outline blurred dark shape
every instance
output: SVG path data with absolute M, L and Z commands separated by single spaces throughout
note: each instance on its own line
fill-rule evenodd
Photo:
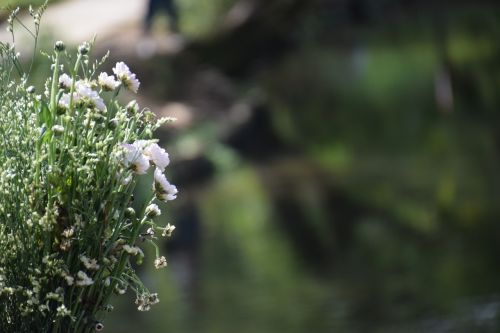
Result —
M 293 152 L 292 146 L 287 146 L 279 136 L 273 127 L 271 118 L 271 112 L 267 106 L 263 104 L 254 107 L 250 116 L 247 121 L 233 130 L 226 139 L 225 143 L 238 151 L 243 157 L 256 161 L 261 161 L 278 156 L 286 152 Z
M 307 13 L 309 8 L 317 1 L 297 0 L 243 0 L 237 2 L 229 12 L 222 25 L 225 29 L 219 32 L 214 38 L 207 41 L 201 41 L 194 43 L 188 51 L 193 54 L 203 62 L 222 69 L 224 73 L 234 76 L 248 75 L 261 66 L 274 61 L 284 55 L 296 45 L 294 34 L 297 29 L 298 22 Z M 221 54 L 221 50 L 227 51 Z
M 204 156 L 198 156 L 191 159 L 187 159 L 183 160 L 177 162 L 172 165 L 173 177 L 178 185 L 183 187 L 198 186 L 210 180 L 214 175 L 216 170 L 212 162 Z
M 200 262 L 199 258 L 200 256 L 199 249 L 201 245 L 201 221 L 197 206 L 194 201 L 187 201 L 177 209 L 175 225 L 176 225 L 175 236 L 163 244 L 169 254 L 169 260 L 173 263 L 172 268 L 172 272 L 175 279 L 180 288 L 184 299 L 191 305 L 196 305 L 198 296 L 197 277 L 199 274 Z
M 446 69 L 442 69 L 437 71 L 435 78 L 435 85 L 436 101 L 439 109 L 443 112 L 448 113 L 452 111 L 453 107 L 453 95 L 452 84 L 450 75 L 449 71 L 445 70 Z
M 158 12 L 162 11 L 168 16 L 169 20 L 170 30 L 175 33 L 179 32 L 179 16 L 178 12 L 177 7 L 174 0 L 149 0 L 146 15 L 144 21 L 144 29 L 148 34 L 151 30 L 154 17 Z

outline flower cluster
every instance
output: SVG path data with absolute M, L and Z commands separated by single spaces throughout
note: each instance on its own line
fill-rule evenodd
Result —
M 129 144 L 125 143 L 120 145 L 121 151 L 117 152 L 121 157 L 121 164 L 127 169 L 138 175 L 146 174 L 151 165 L 155 166 L 154 176 L 153 189 L 158 199 L 165 202 L 173 200 L 176 198 L 178 191 L 175 185 L 170 184 L 163 172 L 170 162 L 169 155 L 163 148 L 159 147 L 157 143 L 144 140 L 139 140 Z M 153 211 L 156 215 L 160 215 L 160 210 L 156 205 L 147 208 L 150 215 Z M 125 182 L 128 180 L 125 177 Z
M 123 82 L 123 85 L 136 93 L 140 84 L 140 83 L 135 74 L 131 73 L 128 67 L 122 62 L 118 62 L 113 70 L 116 73 L 120 73 L 118 82 L 113 75 L 109 75 L 105 72 L 100 73 L 96 82 L 85 80 L 79 80 L 75 82 L 68 74 L 64 73 L 59 77 L 59 87 L 65 91 L 66 91 L 59 100 L 59 107 L 63 112 L 69 108 L 71 103 L 89 108 L 96 108 L 101 111 L 106 111 L 106 106 L 98 91 L 93 88 L 98 86 L 102 91 L 107 92 L 115 91 Z
M 126 64 L 122 62 L 118 62 L 114 68 L 113 67 L 113 71 L 121 83 L 126 87 L 135 93 L 137 93 L 140 83 L 135 74 L 131 72 L 129 68 Z
M 127 289 L 135 291 L 139 311 L 145 311 L 159 301 L 157 294 L 149 292 L 135 272 L 132 262 L 140 264 L 144 257 L 143 246 L 151 245 L 156 251 L 156 258 L 150 261 L 151 267 L 159 268 L 167 266 L 167 258 L 159 253 L 156 233 L 169 238 L 176 227 L 170 224 L 161 226 L 157 221 L 162 212 L 159 206 L 176 198 L 178 189 L 166 179 L 170 157 L 153 136 L 154 131 L 172 119 L 166 118 L 158 119 L 149 111 L 140 109 L 136 101 L 123 105 L 119 101 L 121 89 L 128 89 L 136 93 L 141 83 L 124 62 L 118 62 L 113 69 L 113 75 L 97 70 L 105 59 L 92 63 L 90 56 L 92 44 L 83 43 L 71 61 L 63 42 L 57 42 L 50 57 L 53 63 L 51 77 L 47 82 L 45 91 L 39 94 L 27 81 L 27 75 L 14 82 L 11 73 L 16 67 L 15 49 L 0 44 L 0 133 L 4 139 L 0 148 L 0 264 L 0 332 L 31 332 L 35 329 L 49 332 L 85 332 L 102 329 L 101 316 L 112 308 L 108 303 L 113 293 L 123 294 Z M 149 197 L 132 199 L 138 177 L 149 177 L 152 184 Z
M 151 294 L 146 294 L 138 295 L 138 296 L 135 302 L 138 306 L 138 310 L 141 311 L 148 311 L 150 310 L 150 306 L 158 303 L 159 301 L 158 295 L 155 293 Z

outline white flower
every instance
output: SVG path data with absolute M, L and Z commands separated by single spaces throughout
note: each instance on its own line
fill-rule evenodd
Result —
M 136 140 L 132 145 L 136 147 L 136 148 L 142 152 L 150 145 L 150 141 L 146 140 Z
M 79 271 L 77 274 L 78 280 L 76 281 L 76 285 L 81 287 L 86 286 L 92 285 L 95 282 L 89 277 L 88 277 L 86 273 L 82 271 Z
M 54 125 L 52 128 L 52 132 L 53 130 L 54 134 L 59 135 L 64 133 L 64 127 L 60 125 Z
M 56 309 L 57 313 L 57 316 L 61 317 L 70 316 L 71 314 L 71 313 L 66 307 L 64 304 L 62 304 Z
M 135 246 L 131 246 L 127 244 L 126 244 L 122 247 L 124 251 L 131 255 L 136 256 L 134 255 L 139 255 L 143 256 L 143 252 L 140 248 Z
M 159 200 L 166 202 L 176 199 L 176 194 L 177 196 L 178 191 L 175 185 L 170 184 L 160 169 L 156 168 L 154 172 L 154 179 L 153 188 Z
M 150 309 L 150 304 L 149 299 L 146 294 L 145 296 L 144 294 L 140 296 L 139 295 L 135 302 L 138 306 L 138 310 L 141 311 L 149 311 Z
M 59 86 L 64 89 L 70 89 L 73 83 L 73 81 L 71 77 L 65 73 L 59 77 Z
M 127 65 L 123 62 L 118 62 L 113 69 L 113 71 L 117 77 L 123 84 L 126 87 L 135 93 L 137 93 L 140 83 L 138 79 L 136 78 L 136 74 L 132 73 Z
M 157 238 L 153 236 L 155 236 L 155 232 L 153 228 L 151 226 L 150 229 L 149 227 L 144 235 L 143 233 L 143 236 L 147 236 L 153 238 Z
M 67 109 L 69 108 L 70 100 L 70 94 L 64 93 L 59 100 L 58 104 L 60 108 L 61 107 L 65 109 Z M 74 96 L 76 95 L 75 93 Z
M 104 111 L 106 107 L 103 100 L 96 91 L 92 90 L 88 82 L 80 80 L 75 83 L 75 88 L 77 95 L 77 101 L 83 100 L 83 101 L 88 103 L 93 106 L 102 111 Z
M 151 305 L 153 305 L 159 303 L 159 301 L 160 301 L 157 293 L 153 293 L 149 295 L 148 300 Z
M 66 238 L 69 238 L 73 236 L 74 234 L 74 227 L 69 227 L 71 228 L 67 228 L 62 232 L 62 236 Z
M 74 278 L 73 277 L 69 275 L 65 275 L 64 278 L 65 279 L 67 284 L 69 285 L 67 286 L 72 286 L 74 282 Z
M 147 304 L 142 304 L 138 306 L 138 311 L 139 311 L 143 312 L 148 311 L 150 310 L 150 306 Z
M 137 253 L 136 247 L 131 247 L 130 245 L 126 244 L 124 245 L 123 246 L 123 250 L 129 254 L 134 255 L 138 254 Z
M 162 236 L 165 237 L 171 237 L 171 236 L 173 232 L 176 228 L 175 226 L 168 223 L 166 227 L 163 229 Z
M 156 217 L 160 215 L 161 215 L 161 211 L 157 205 L 155 204 L 149 204 L 151 205 L 147 206 L 145 212 L 147 216 L 151 218 Z
M 144 155 L 146 155 L 154 164 L 154 165 L 162 171 L 164 171 L 165 167 L 170 163 L 169 154 L 162 148 L 157 145 L 159 144 L 154 143 L 145 147 L 144 151 Z
M 145 174 L 150 167 L 149 161 L 135 145 L 129 144 L 123 144 L 121 145 L 124 149 L 125 153 L 123 163 L 126 167 L 130 167 L 134 173 L 139 174 Z
M 158 269 L 162 268 L 167 266 L 167 262 L 165 257 L 163 256 L 160 257 L 155 259 L 154 264 L 155 268 Z
M 127 290 L 127 286 L 125 285 L 119 286 L 121 285 L 117 284 L 115 286 L 115 291 L 120 295 L 121 295 L 125 294 Z
M 95 259 L 91 259 L 83 255 L 81 255 L 80 258 L 80 260 L 84 265 L 87 269 L 92 270 L 96 270 L 96 271 L 101 267 L 97 264 L 97 260 Z
M 114 76 L 112 75 L 108 75 L 106 72 L 102 72 L 98 77 L 98 83 L 102 88 L 103 90 L 108 91 L 112 91 L 118 87 L 120 83 L 121 82 L 116 81 Z

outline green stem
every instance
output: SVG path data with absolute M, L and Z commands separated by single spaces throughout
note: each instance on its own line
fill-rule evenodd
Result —
M 53 73 L 51 89 L 50 100 L 50 108 L 52 115 L 52 122 L 54 122 L 56 115 L 57 110 L 56 109 L 56 103 L 57 103 L 56 99 L 58 91 L 59 78 L 60 56 L 60 52 L 56 51 L 55 54 L 55 60 Z

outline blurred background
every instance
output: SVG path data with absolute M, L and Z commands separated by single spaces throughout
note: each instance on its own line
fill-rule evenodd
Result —
M 133 293 L 115 299 L 115 310 L 104 320 L 108 332 L 232 333 L 379 332 L 500 332 L 500 5 L 497 1 L 415 0 L 158 0 L 149 5 L 147 0 L 53 0 L 42 21 L 42 49 L 50 50 L 56 38 L 75 46 L 97 33 L 96 58 L 111 50 L 111 59 L 104 68 L 109 71 L 116 61 L 124 60 L 142 81 L 138 102 L 159 115 L 179 118 L 174 126 L 163 128 L 159 135 L 173 162 L 166 175 L 181 189 L 178 199 L 160 208 L 168 212 L 161 222 L 177 225 L 173 238 L 161 244 L 168 260 L 168 268 L 157 272 L 149 262 L 137 268 L 153 291 L 159 291 L 161 302 L 148 313 L 136 312 Z M 41 89 L 49 64 L 41 57 L 36 62 L 33 79 Z M 2 7 L 42 3 L 38 0 L 0 0 Z M 1 26 L 0 41 L 10 39 Z

